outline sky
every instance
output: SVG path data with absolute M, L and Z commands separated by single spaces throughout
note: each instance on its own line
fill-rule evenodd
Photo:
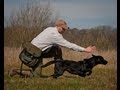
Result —
M 102 25 L 106 25 L 114 27 L 117 27 L 117 0 L 4 0 L 4 20 L 7 20 L 10 15 L 11 15 L 12 11 L 18 10 L 19 7 L 21 7 L 26 4 L 27 1 L 36 1 L 41 4 L 48 4 L 46 3 L 50 2 L 50 4 L 54 10 L 55 12 L 59 14 L 59 18 L 66 20 L 67 24 L 68 22 L 69 27 L 74 28 L 80 28 L 78 29 L 85 28 L 90 28 Z

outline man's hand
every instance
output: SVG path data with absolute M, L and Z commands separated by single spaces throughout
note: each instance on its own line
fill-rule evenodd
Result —
M 86 47 L 84 51 L 88 53 L 91 53 L 96 50 L 96 47 L 94 46 L 88 46 L 87 49 Z

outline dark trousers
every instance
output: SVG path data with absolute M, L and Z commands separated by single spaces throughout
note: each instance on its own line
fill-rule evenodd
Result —
M 63 60 L 62 56 L 62 52 L 61 48 L 57 45 L 56 44 L 51 47 L 42 52 L 41 58 L 42 57 L 43 58 L 47 58 L 54 57 L 54 60 Z M 53 77 L 56 78 L 56 76 L 62 75 L 60 74 L 62 73 L 58 72 L 58 70 L 59 66 L 57 66 L 61 63 L 60 62 L 56 62 L 55 64 Z M 42 71 L 41 70 L 41 72 L 42 72 Z
M 57 45 L 55 44 L 53 45 L 42 52 L 41 57 L 42 58 L 49 58 L 54 57 L 54 60 L 61 59 L 62 59 L 62 51 L 60 47 Z

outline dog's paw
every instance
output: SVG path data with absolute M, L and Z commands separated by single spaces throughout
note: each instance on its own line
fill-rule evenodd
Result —
M 78 76 L 84 77 L 87 75 L 84 74 L 82 74 Z

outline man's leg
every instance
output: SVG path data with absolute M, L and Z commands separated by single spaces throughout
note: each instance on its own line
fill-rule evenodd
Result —
M 54 57 L 55 61 L 57 59 L 62 59 L 62 51 L 60 47 L 56 44 L 53 44 L 52 46 L 48 48 L 43 51 L 41 57 L 44 58 L 50 58 Z
M 46 49 L 42 52 L 41 58 L 50 58 L 54 57 L 54 60 L 63 60 L 62 55 L 62 51 L 60 47 L 57 45 L 55 44 L 50 47 Z M 58 63 L 60 62 L 56 62 L 55 65 L 54 69 L 55 69 L 54 74 L 57 72 L 55 68 L 56 68 L 56 65 L 60 64 Z M 41 67 L 40 66 L 40 68 L 41 68 Z M 61 76 L 61 73 L 60 74 Z M 58 76 L 59 76 L 59 75 L 58 74 Z
M 32 69 L 31 76 L 38 77 L 40 77 L 42 73 L 41 65 L 42 66 L 43 65 L 43 61 L 41 57 L 40 59 L 37 60 L 39 60 L 35 67 L 32 67 Z

